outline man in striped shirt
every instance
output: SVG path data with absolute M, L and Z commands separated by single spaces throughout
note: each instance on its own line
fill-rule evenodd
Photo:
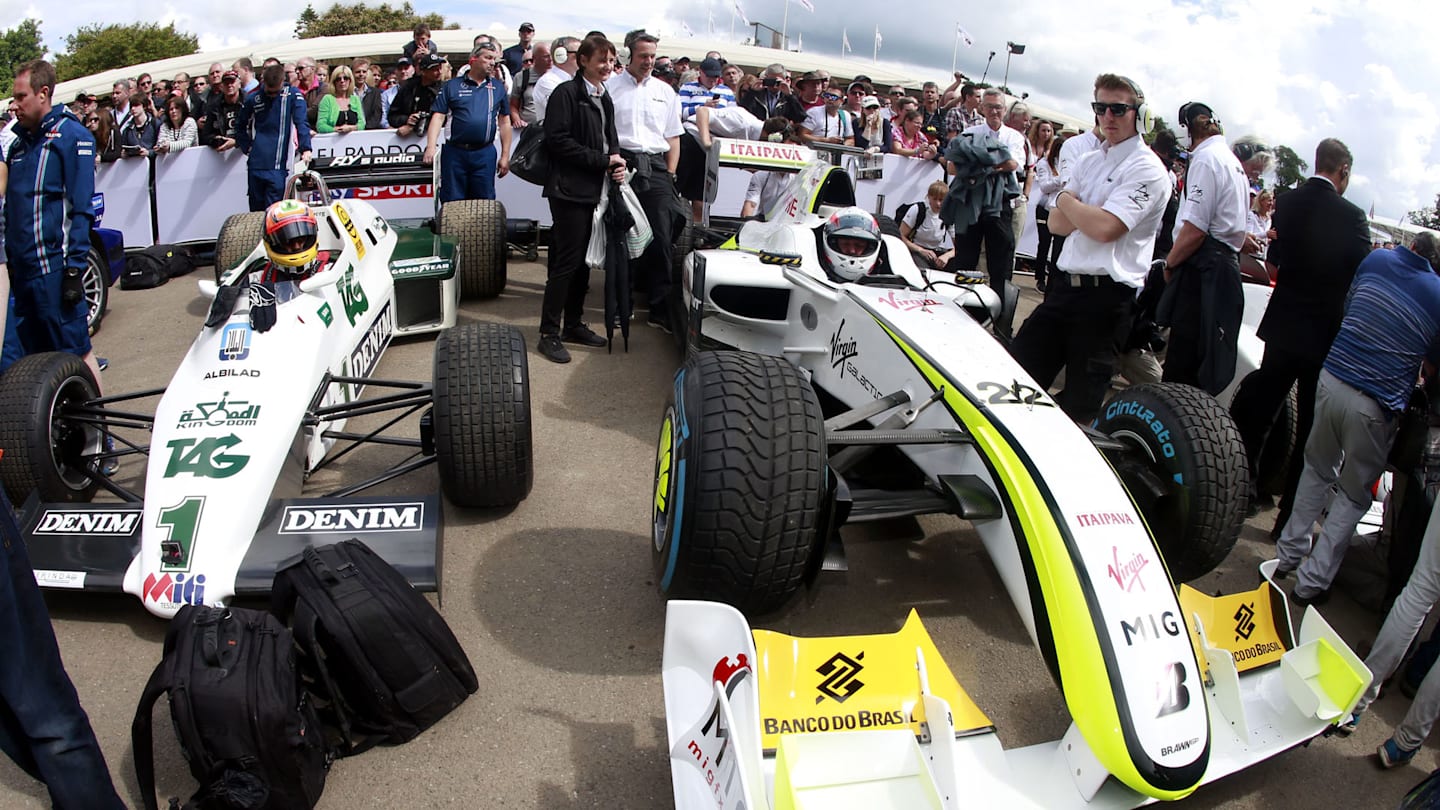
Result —
M 1291 513 L 1277 543 L 1278 577 L 1299 570 L 1293 597 L 1300 605 L 1322 604 L 1326 599 L 1358 521 L 1371 505 L 1371 487 L 1383 471 L 1403 412 L 1422 369 L 1427 376 L 1435 373 L 1440 354 L 1440 245 L 1430 233 L 1421 233 L 1409 247 L 1373 251 L 1359 266 L 1348 297 L 1344 318 L 1320 374 L 1313 425 L 1305 448 L 1305 463 Z M 1311 548 L 1311 527 L 1329 506 L 1320 534 Z
M 719 82 L 724 66 L 718 58 L 708 57 L 701 63 L 696 80 L 682 85 L 678 91 L 681 107 L 681 119 L 691 119 L 700 106 L 708 106 L 712 108 L 721 108 L 731 106 L 737 102 L 732 89 Z

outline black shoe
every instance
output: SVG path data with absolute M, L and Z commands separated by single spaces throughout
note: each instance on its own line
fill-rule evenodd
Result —
M 674 333 L 668 317 L 653 310 L 648 320 L 648 325 L 658 329 L 668 335 Z
M 607 345 L 608 341 L 594 332 L 586 325 L 582 323 L 565 329 L 561 334 L 560 341 L 592 347 L 603 347 Z
M 1294 573 L 1295 569 L 1294 567 L 1289 568 L 1282 566 L 1278 566 L 1273 573 L 1273 579 L 1278 580 L 1282 580 L 1287 578 Z
M 544 357 L 553 362 L 561 364 L 570 362 L 571 356 L 558 337 L 554 335 L 542 335 L 537 345 L 537 351 Z
M 1303 597 L 1296 594 L 1292 594 L 1291 599 L 1298 605 L 1302 607 L 1313 605 L 1317 607 L 1322 606 L 1328 602 L 1331 594 L 1330 590 L 1326 589 L 1318 592 L 1312 596 L 1308 597 Z

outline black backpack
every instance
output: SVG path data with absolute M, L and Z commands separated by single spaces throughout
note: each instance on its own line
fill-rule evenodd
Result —
M 171 717 L 185 758 L 200 788 L 183 807 L 198 810 L 287 810 L 312 807 L 319 801 L 331 760 L 315 712 L 299 687 L 292 633 L 272 615 L 255 610 L 184 605 L 172 621 L 166 635 L 162 658 L 144 688 L 131 729 L 137 775 L 146 810 L 156 810 L 151 721 L 154 703 L 161 693 L 168 693 Z
M 398 572 L 357 539 L 304 550 L 301 559 L 277 571 L 272 594 L 272 611 L 292 626 L 301 656 L 302 673 L 309 681 L 323 719 L 339 731 L 338 749 L 341 756 L 355 755 L 379 743 L 402 743 L 410 740 L 448 714 L 479 687 L 475 672 L 450 628 L 427 600 Z
M 119 280 L 119 285 L 122 290 L 138 290 L 149 289 L 164 285 L 170 279 L 166 273 L 164 262 L 148 249 L 143 251 L 137 251 L 126 256 L 124 268 Z
M 918 207 L 917 221 L 913 227 L 912 233 L 918 232 L 923 224 L 929 208 L 928 203 L 924 200 L 906 203 L 899 206 L 896 211 L 895 220 L 897 228 L 904 223 L 904 218 L 912 208 Z

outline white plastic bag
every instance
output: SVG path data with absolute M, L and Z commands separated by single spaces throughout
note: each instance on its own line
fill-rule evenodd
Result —
M 606 236 L 603 218 L 608 202 L 608 193 L 609 183 L 605 181 L 602 185 L 600 199 L 594 210 L 592 218 L 592 228 L 586 254 L 586 265 L 593 270 L 600 271 L 604 269 L 606 250 Z
M 635 259 L 640 257 L 653 239 L 653 231 L 636 194 L 633 190 L 629 181 L 633 176 L 633 172 L 627 176 L 627 181 L 620 186 L 621 197 L 634 220 L 634 224 L 626 233 L 627 252 L 630 259 Z

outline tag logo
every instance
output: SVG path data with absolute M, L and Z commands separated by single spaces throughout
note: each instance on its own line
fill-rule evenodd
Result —
M 244 469 L 250 460 L 249 456 L 224 452 L 242 442 L 234 433 L 223 437 L 209 437 L 201 439 L 175 439 L 166 444 L 172 451 L 163 477 L 168 478 L 181 474 L 189 474 L 197 477 L 216 478 L 228 478 Z

